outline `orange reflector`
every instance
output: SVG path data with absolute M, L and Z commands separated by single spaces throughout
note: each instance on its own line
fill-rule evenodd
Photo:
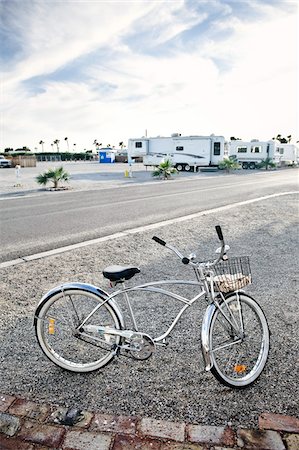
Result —
M 235 364 L 234 371 L 237 373 L 242 373 L 246 371 L 247 367 L 246 365 L 237 364 L 236 366 Z
M 49 318 L 49 324 L 48 328 L 49 334 L 54 335 L 55 331 L 55 319 Z

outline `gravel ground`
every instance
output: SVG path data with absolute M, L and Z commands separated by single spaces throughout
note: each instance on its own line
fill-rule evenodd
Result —
M 179 248 L 186 254 L 193 250 L 203 258 L 214 256 L 214 249 L 219 245 L 213 225 L 221 224 L 232 255 L 250 255 L 254 282 L 246 291 L 255 297 L 264 309 L 272 334 L 270 358 L 262 376 L 252 387 L 242 391 L 235 391 L 220 385 L 211 374 L 205 372 L 200 347 L 200 327 L 205 305 L 199 304 L 188 310 L 173 333 L 168 348 L 159 348 L 149 360 L 142 362 L 123 357 L 117 358 L 103 370 L 88 374 L 76 374 L 63 371 L 44 357 L 36 341 L 32 324 L 35 306 L 40 297 L 51 288 L 65 281 L 83 281 L 97 284 L 109 291 L 107 280 L 103 280 L 101 270 L 108 265 L 117 263 L 138 265 L 143 271 L 133 279 L 137 283 L 169 278 L 193 279 L 192 269 L 182 265 L 175 255 L 151 241 L 153 233 L 145 232 L 51 257 L 1 270 L 0 324 L 1 330 L 0 362 L 1 366 L 0 392 L 13 395 L 18 395 L 40 402 L 45 401 L 113 414 L 138 415 L 175 421 L 220 425 L 230 422 L 235 426 L 256 426 L 258 415 L 266 411 L 298 416 L 298 305 L 296 296 L 298 285 L 298 200 L 294 194 L 236 208 L 229 211 L 207 215 L 199 219 L 163 227 L 154 233 Z M 150 316 L 150 326 L 165 325 L 166 315 L 173 316 L 177 306 L 166 300 L 162 305 L 134 298 L 138 319 L 141 323 Z

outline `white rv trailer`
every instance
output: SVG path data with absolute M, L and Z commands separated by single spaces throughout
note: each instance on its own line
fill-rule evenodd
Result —
M 267 141 L 251 140 L 250 142 L 246 142 L 241 140 L 234 140 L 229 142 L 229 156 L 235 158 L 239 162 L 243 169 L 255 169 L 260 162 L 268 157 L 273 161 L 275 157 L 275 142 L 272 140 Z
M 296 145 L 292 144 L 283 144 L 279 142 L 276 142 L 275 149 L 275 162 L 276 162 L 280 165 L 291 165 L 298 164 L 299 162 L 299 149 Z
M 139 157 L 143 157 L 143 164 L 146 166 L 158 166 L 163 160 L 170 159 L 175 167 L 180 171 L 196 171 L 198 167 L 211 166 L 218 166 L 219 162 L 223 160 L 225 148 L 225 140 L 223 136 L 182 136 L 179 134 L 174 134 L 169 137 L 146 137 L 134 139 L 129 139 L 128 144 L 128 156 L 130 160 Z

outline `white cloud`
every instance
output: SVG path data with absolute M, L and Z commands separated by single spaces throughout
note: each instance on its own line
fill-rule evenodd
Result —
M 298 112 L 296 102 L 297 76 L 296 15 L 286 11 L 278 15 L 276 10 L 267 6 L 267 15 L 252 21 L 229 16 L 229 6 L 219 4 L 226 13 L 222 20 L 213 18 L 212 27 L 217 31 L 230 29 L 234 32 L 220 41 L 206 31 L 195 30 L 194 39 L 190 48 L 180 37 L 180 33 L 208 20 L 208 9 L 197 13 L 180 1 L 169 2 L 37 2 L 35 8 L 24 15 L 23 27 L 18 30 L 23 47 L 23 58 L 12 67 L 8 66 L 4 91 L 5 110 L 3 132 L 3 146 L 16 147 L 26 145 L 35 148 L 41 139 L 46 142 L 45 147 L 50 149 L 50 143 L 57 138 L 62 142 L 65 136 L 79 148 L 90 148 L 95 138 L 105 144 L 117 145 L 119 141 L 143 135 L 146 128 L 151 135 L 167 135 L 176 131 L 186 134 L 224 134 L 227 138 L 234 134 L 248 139 L 255 138 L 268 139 L 277 133 L 298 135 Z M 48 77 L 54 71 L 68 66 L 72 61 L 77 61 L 72 70 L 81 70 L 82 77 Z M 36 75 L 43 78 L 29 83 L 34 89 L 29 90 L 23 81 Z M 227 61 L 226 70 L 216 64 L 217 60 Z M 142 53 L 143 45 L 152 51 Z M 163 53 L 157 50 L 163 47 Z

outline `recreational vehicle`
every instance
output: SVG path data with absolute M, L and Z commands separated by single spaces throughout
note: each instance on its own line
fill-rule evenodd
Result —
M 235 158 L 239 162 L 243 169 L 255 169 L 259 163 L 267 158 L 274 160 L 275 154 L 275 142 L 272 140 L 268 141 L 264 141 L 254 140 L 247 142 L 240 140 L 234 140 L 229 142 L 229 156 Z
M 285 165 L 297 165 L 299 162 L 299 149 L 296 145 L 292 144 L 283 144 L 278 142 L 276 143 L 275 154 L 275 162 L 282 166 Z
M 182 136 L 177 133 L 167 137 L 146 137 L 135 139 L 129 139 L 128 144 L 128 156 L 130 160 L 139 157 L 143 157 L 143 164 L 146 166 L 156 166 L 166 159 L 170 159 L 175 167 L 180 171 L 196 171 L 199 167 L 210 166 L 217 166 L 224 159 L 225 144 L 225 140 L 223 136 Z

